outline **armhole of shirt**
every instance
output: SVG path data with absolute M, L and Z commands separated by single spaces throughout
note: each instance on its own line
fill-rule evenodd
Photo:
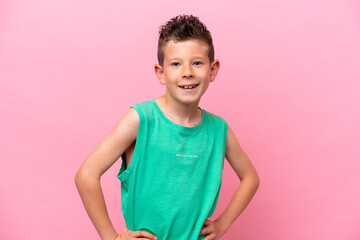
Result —
M 226 120 L 223 119 L 224 125 L 224 133 L 223 137 L 224 135 L 223 148 L 223 159 L 225 159 L 226 149 L 227 134 L 228 130 L 228 122 L 227 124 Z M 224 161 L 223 163 L 223 169 L 224 167 Z
M 142 149 L 141 149 L 144 145 L 143 140 L 144 142 L 144 139 L 143 134 L 144 136 L 146 130 L 144 127 L 145 123 L 143 122 L 145 121 L 144 114 L 141 108 L 136 104 L 134 104 L 134 105 L 130 107 L 135 109 L 139 116 L 139 123 L 137 135 L 133 154 L 130 163 L 128 167 L 126 167 L 126 151 L 121 155 L 122 163 L 121 167 L 117 176 L 121 182 L 126 182 L 133 171 L 138 162 Z

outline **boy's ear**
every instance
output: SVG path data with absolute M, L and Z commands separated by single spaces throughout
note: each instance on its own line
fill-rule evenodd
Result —
M 210 78 L 210 82 L 212 82 L 215 80 L 215 76 L 216 77 L 220 67 L 220 61 L 217 59 L 216 59 L 212 62 L 211 67 Z
M 155 64 L 154 68 L 155 72 L 155 73 L 157 76 L 160 82 L 160 84 L 165 85 L 166 83 L 164 74 L 163 67 L 160 65 L 159 64 Z

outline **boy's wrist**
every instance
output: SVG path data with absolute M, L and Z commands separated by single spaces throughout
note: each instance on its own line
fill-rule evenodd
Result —
M 219 218 L 215 220 L 215 222 L 219 223 L 223 232 L 223 233 L 227 232 L 230 226 L 230 225 L 227 224 L 220 219 Z
M 118 233 L 113 239 L 112 237 L 111 240 L 121 240 L 121 237 Z M 109 239 L 109 240 L 110 240 L 110 239 Z

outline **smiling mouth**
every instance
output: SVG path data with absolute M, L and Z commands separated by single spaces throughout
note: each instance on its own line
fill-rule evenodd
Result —
M 178 87 L 186 89 L 191 89 L 196 87 L 200 84 L 196 84 L 192 85 L 181 85 Z

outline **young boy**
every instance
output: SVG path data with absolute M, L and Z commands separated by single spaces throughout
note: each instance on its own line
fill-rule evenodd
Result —
M 113 130 L 90 154 L 80 168 L 75 178 L 76 185 L 87 212 L 102 240 L 154 239 L 165 240 L 191 240 L 202 239 L 209 240 L 219 239 L 247 206 L 259 186 L 259 178 L 255 169 L 247 156 L 241 148 L 233 132 L 224 119 L 199 107 L 199 101 L 208 88 L 209 83 L 214 81 L 220 66 L 219 60 L 214 60 L 214 50 L 211 36 L 205 25 L 192 15 L 180 15 L 173 18 L 161 27 L 158 48 L 158 58 L 159 64 L 155 64 L 155 72 L 161 84 L 166 86 L 165 96 L 132 105 Z M 109 219 L 100 184 L 100 176 L 121 156 L 123 161 L 118 176 L 121 182 L 122 208 L 126 225 L 119 236 Z M 241 182 L 226 209 L 215 221 L 209 220 L 216 207 L 221 185 L 224 158 L 226 158 Z

